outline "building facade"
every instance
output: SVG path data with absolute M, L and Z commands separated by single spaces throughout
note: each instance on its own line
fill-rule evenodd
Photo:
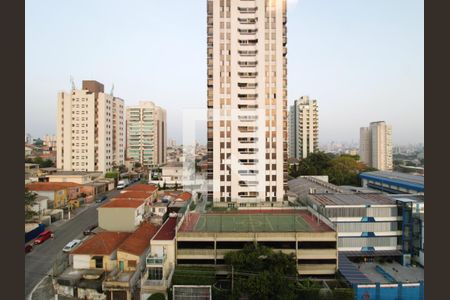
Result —
M 288 146 L 290 158 L 302 159 L 307 157 L 309 153 L 316 152 L 319 148 L 318 144 L 319 140 L 318 117 L 318 109 L 317 100 L 310 100 L 308 96 L 303 96 L 296 100 L 290 108 L 289 115 L 289 125 L 288 129 L 289 135 L 289 141 Z
M 114 166 L 118 166 L 124 164 L 124 100 L 105 93 L 103 84 L 96 81 L 83 81 L 81 90 L 74 89 L 69 92 L 58 92 L 57 119 L 57 168 L 66 171 L 99 171 L 104 173 L 112 170 Z
M 149 101 L 141 101 L 138 106 L 127 107 L 127 158 L 133 158 L 135 162 L 139 162 L 145 166 L 156 166 L 166 162 L 167 134 L 167 130 L 166 111 L 162 108 Z
M 371 167 L 381 170 L 392 170 L 393 166 L 392 137 L 392 127 L 383 121 L 376 122 L 372 122 L 369 127 L 362 127 L 360 130 L 360 160 Z
M 286 187 L 285 178 L 287 171 L 287 60 L 286 0 L 267 1 L 263 0 L 248 1 L 242 0 L 207 0 L 208 64 L 207 72 L 208 102 L 208 131 L 207 135 L 208 161 L 208 179 L 213 180 L 212 188 L 208 192 L 208 196 L 216 206 L 240 207 L 257 204 L 271 206 L 282 204 Z

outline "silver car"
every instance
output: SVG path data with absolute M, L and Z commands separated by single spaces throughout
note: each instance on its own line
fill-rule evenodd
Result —
M 70 242 L 64 247 L 62 251 L 67 253 L 68 252 L 72 251 L 74 249 L 79 245 L 81 244 L 81 240 L 75 239 Z

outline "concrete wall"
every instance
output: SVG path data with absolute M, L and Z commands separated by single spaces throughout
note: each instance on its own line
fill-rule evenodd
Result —
M 104 208 L 100 207 L 98 210 L 98 219 L 99 225 L 102 229 L 110 231 L 129 232 L 134 232 L 137 226 L 136 208 Z M 142 207 L 143 210 L 143 204 Z

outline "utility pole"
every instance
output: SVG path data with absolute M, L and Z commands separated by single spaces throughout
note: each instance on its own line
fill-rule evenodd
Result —
M 233 295 L 234 287 L 234 267 L 232 264 L 231 269 L 231 291 Z

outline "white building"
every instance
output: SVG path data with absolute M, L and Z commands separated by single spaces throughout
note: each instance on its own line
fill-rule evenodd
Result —
M 381 170 L 392 170 L 393 166 L 392 135 L 392 129 L 391 125 L 387 125 L 384 121 L 380 121 L 376 122 L 372 122 L 369 127 L 362 127 L 360 130 L 360 160 L 371 167 Z
M 299 159 L 306 158 L 309 154 L 319 150 L 319 146 L 318 109 L 317 100 L 310 100 L 308 96 L 303 96 L 299 99 L 294 101 L 294 105 L 290 106 L 289 117 L 289 141 L 288 145 L 289 153 L 289 157 Z
M 267 1 L 263 0 L 248 1 L 244 0 L 218 1 L 208 0 L 207 5 L 208 82 L 208 179 L 213 179 L 212 189 L 208 193 L 209 199 L 213 200 L 215 206 L 238 207 L 261 205 L 281 205 L 286 188 L 285 177 L 287 170 L 287 60 L 286 0 Z
M 166 111 L 162 108 L 149 101 L 142 101 L 136 106 L 127 107 L 127 158 L 133 158 L 135 162 L 139 162 L 143 165 L 148 166 L 156 166 L 166 162 L 167 150 L 167 130 Z
M 66 171 L 94 171 L 107 172 L 112 170 L 114 166 L 124 164 L 124 100 L 105 93 L 103 84 L 96 81 L 83 81 L 82 89 L 58 93 L 57 118 L 57 168 Z

